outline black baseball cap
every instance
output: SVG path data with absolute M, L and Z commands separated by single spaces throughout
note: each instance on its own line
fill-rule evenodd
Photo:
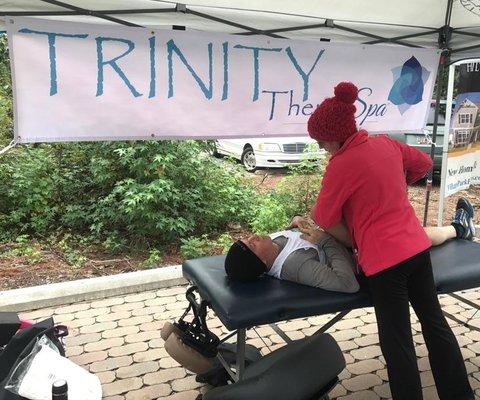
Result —
M 262 274 L 267 271 L 267 266 L 263 261 L 240 240 L 238 240 L 232 245 L 227 254 L 225 261 L 225 270 L 228 277 L 234 280 L 245 282 L 253 281 Z

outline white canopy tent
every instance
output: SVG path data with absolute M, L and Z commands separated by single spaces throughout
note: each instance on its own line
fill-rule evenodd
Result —
M 159 29 L 197 30 L 245 35 L 266 35 L 270 37 L 370 44 L 387 43 L 398 46 L 439 48 L 445 53 L 440 59 L 438 75 L 442 77 L 444 68 L 449 61 L 476 57 L 480 54 L 480 3 L 476 0 L 408 0 L 396 1 L 374 0 L 264 0 L 260 1 L 242 0 L 186 0 L 182 3 L 156 0 L 26 0 L 0 1 L 0 16 L 28 16 L 56 20 L 93 23 L 107 23 Z M 433 156 L 442 81 L 437 84 L 437 105 L 431 155 Z M 429 193 L 428 187 L 424 221 L 427 217 Z
M 0 1 L 0 16 L 17 15 L 93 23 L 117 23 L 126 25 L 170 29 L 175 26 L 179 29 L 213 31 L 244 35 L 261 34 L 277 37 L 319 40 L 343 41 L 373 44 L 383 42 L 411 46 L 449 48 L 452 54 L 458 54 L 457 58 L 473 52 L 480 46 L 480 4 L 475 0 L 414 0 L 394 1 L 372 0 L 349 1 L 343 0 L 299 0 L 295 1 L 277 0 L 252 1 L 248 0 L 198 0 L 181 2 L 152 0 L 71 0 L 67 1 L 47 0 L 16 0 L 12 1 Z

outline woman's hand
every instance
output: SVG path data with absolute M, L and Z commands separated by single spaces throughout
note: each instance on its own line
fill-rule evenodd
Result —
M 324 231 L 319 227 L 315 225 L 311 225 L 305 228 L 299 228 L 299 229 L 302 233 L 301 238 L 308 241 L 313 244 L 318 244 L 321 240 L 327 236 L 327 233 Z
M 300 229 L 305 228 L 305 229 L 313 225 L 307 218 L 300 216 L 296 216 L 294 217 L 293 217 L 289 224 L 285 229 L 287 230 L 291 229 L 298 228 Z

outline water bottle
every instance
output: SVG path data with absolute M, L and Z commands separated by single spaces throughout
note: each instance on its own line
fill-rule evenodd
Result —
M 62 379 L 63 380 L 58 380 L 53 383 L 52 388 L 52 400 L 68 400 L 68 388 L 67 381 Z

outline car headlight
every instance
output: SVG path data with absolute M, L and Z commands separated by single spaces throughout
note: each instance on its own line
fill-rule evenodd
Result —
M 260 143 L 258 146 L 258 150 L 268 152 L 277 152 L 281 151 L 281 149 L 279 145 L 275 143 Z

